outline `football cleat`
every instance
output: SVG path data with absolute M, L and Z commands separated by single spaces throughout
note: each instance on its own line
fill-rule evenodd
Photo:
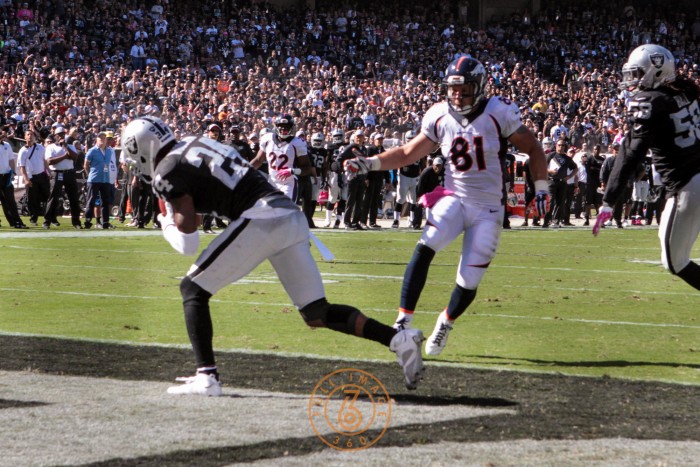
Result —
M 449 333 L 453 327 L 441 318 L 439 317 L 433 332 L 427 340 L 425 346 L 426 355 L 437 356 L 442 352 L 446 345 Z
M 398 332 L 392 339 L 390 345 L 390 350 L 396 354 L 398 363 L 402 366 L 404 374 L 406 387 L 410 390 L 415 390 L 419 382 L 423 377 L 425 369 L 422 359 L 421 350 L 421 345 L 424 338 L 422 332 L 418 329 L 407 329 Z
M 397 319 L 393 325 L 393 328 L 397 330 L 398 331 L 402 331 L 407 329 L 411 329 L 411 327 L 412 319 L 407 315 L 405 315 L 405 316 L 397 318 Z
M 202 373 L 198 373 L 194 376 L 188 377 L 180 377 L 175 380 L 183 382 L 185 384 L 168 388 L 167 393 L 177 395 L 195 395 L 216 397 L 222 395 L 221 383 L 220 383 L 215 374 Z

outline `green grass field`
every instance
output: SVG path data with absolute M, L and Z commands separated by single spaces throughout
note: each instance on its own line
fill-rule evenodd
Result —
M 630 378 L 700 384 L 700 294 L 661 268 L 656 229 L 608 229 L 595 239 L 588 229 L 562 230 L 505 230 L 498 255 L 484 278 L 474 303 L 456 325 L 446 349 L 437 361 L 488 368 Z M 188 344 L 177 285 L 193 259 L 180 256 L 155 232 L 124 237 L 125 228 L 114 232 L 76 232 L 63 230 L 16 232 L 0 230 L 0 287 L 0 333 L 21 333 L 149 343 Z M 306 327 L 281 287 L 269 263 L 259 267 L 246 280 L 222 290 L 212 303 L 216 348 L 301 353 L 357 359 L 393 359 L 393 355 L 377 344 Z M 403 273 L 420 233 L 405 231 L 353 232 L 317 230 L 317 235 L 336 254 L 336 262 L 324 263 L 314 248 L 330 301 L 353 304 L 385 324 L 394 322 Z M 461 242 L 457 241 L 436 256 L 413 323 L 429 335 L 437 316 L 447 303 L 454 283 Z M 696 246 L 692 257 L 700 258 L 700 249 Z M 202 236 L 203 245 L 214 237 Z

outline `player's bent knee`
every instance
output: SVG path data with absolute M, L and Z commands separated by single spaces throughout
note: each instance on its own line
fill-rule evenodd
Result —
M 305 306 L 299 310 L 302 317 L 307 325 L 312 328 L 321 327 L 327 327 L 327 318 L 330 306 L 326 299 L 322 298 L 311 303 Z
M 332 330 L 349 334 L 354 334 L 357 320 L 361 315 L 358 309 L 347 305 L 329 304 L 325 298 L 323 298 L 309 304 L 300 309 L 300 313 L 308 326 L 313 327 L 326 327 Z
M 184 302 L 194 301 L 198 303 L 207 303 L 211 295 L 211 294 L 192 281 L 189 276 L 184 277 L 180 284 L 180 291 Z

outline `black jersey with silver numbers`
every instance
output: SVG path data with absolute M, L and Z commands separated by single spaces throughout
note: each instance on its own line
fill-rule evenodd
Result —
M 317 176 L 321 176 L 323 167 L 328 157 L 328 152 L 326 148 L 322 148 L 308 147 L 308 154 L 312 165 L 316 170 Z
M 416 178 L 420 176 L 421 172 L 420 164 L 420 160 L 407 165 L 400 168 L 400 173 L 407 177 Z
M 623 143 L 622 153 L 624 160 L 620 162 L 620 173 L 615 169 L 611 177 L 615 176 L 615 182 L 629 178 L 629 174 L 644 158 L 648 150 L 651 150 L 653 163 L 660 175 L 668 194 L 674 195 L 694 176 L 700 172 L 700 105 L 697 88 L 684 81 L 676 85 L 665 86 L 655 90 L 638 92 L 628 103 L 631 128 Z M 609 201 L 606 191 L 605 202 Z M 618 194 L 615 189 L 611 195 Z
M 193 200 L 195 211 L 201 214 L 209 214 L 231 220 L 237 219 L 243 212 L 252 207 L 261 199 L 287 198 L 269 183 L 265 176 L 243 159 L 235 149 L 205 137 L 188 137 L 178 142 L 157 166 L 154 175 L 153 189 L 157 196 L 168 201 L 189 193 Z

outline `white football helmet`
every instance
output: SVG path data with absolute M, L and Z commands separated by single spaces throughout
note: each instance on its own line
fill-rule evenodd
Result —
M 154 170 L 156 157 L 161 150 L 167 145 L 176 141 L 173 133 L 169 127 L 161 120 L 154 117 L 147 116 L 134 119 L 124 130 L 121 140 L 126 162 L 134 168 L 141 179 L 147 183 L 151 183 Z
M 322 148 L 324 144 L 324 140 L 325 140 L 323 133 L 318 132 L 313 134 L 311 140 L 311 146 L 315 148 Z
M 627 61 L 622 68 L 622 79 L 620 83 L 620 88 L 633 92 L 643 90 L 654 89 L 662 85 L 673 81 L 676 77 L 674 58 L 670 51 L 663 47 L 655 44 L 645 44 L 634 49 L 630 55 Z
M 344 141 L 344 134 L 342 130 L 340 129 L 334 129 L 331 134 L 332 138 L 332 142 L 335 144 L 342 144 Z
M 417 134 L 416 134 L 415 130 L 410 130 L 404 134 L 404 142 L 406 143 L 415 138 Z
M 546 151 L 550 151 L 554 149 L 554 144 L 553 140 L 549 137 L 545 137 L 542 142 L 543 149 Z

